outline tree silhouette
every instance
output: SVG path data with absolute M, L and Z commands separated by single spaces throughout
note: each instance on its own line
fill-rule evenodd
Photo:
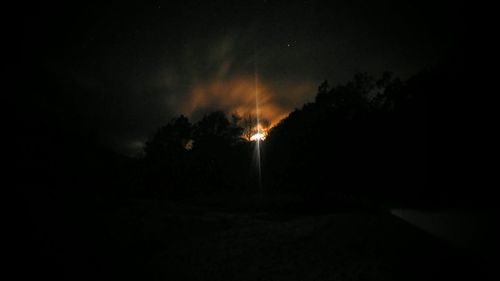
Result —
M 425 184 L 426 165 L 428 102 L 429 93 L 444 90 L 443 82 L 431 72 L 424 72 L 405 81 L 395 78 L 390 72 L 386 72 L 376 79 L 366 73 L 357 73 L 351 81 L 331 87 L 326 80 L 320 85 L 314 102 L 308 103 L 290 113 L 288 117 L 269 130 L 266 141 L 261 144 L 263 182 L 267 194 L 280 197 L 291 194 L 300 200 L 314 202 L 334 200 L 341 194 L 352 196 L 367 196 L 373 198 L 409 198 L 400 188 L 401 184 L 415 186 Z M 256 118 L 250 114 L 242 116 L 233 113 L 229 119 L 223 111 L 214 111 L 206 115 L 193 125 L 182 115 L 160 128 L 146 144 L 146 158 L 155 160 L 150 168 L 158 186 L 168 186 L 184 196 L 192 196 L 196 194 L 213 194 L 235 189 L 252 191 L 256 183 L 256 174 L 252 172 L 254 144 L 248 141 L 256 132 L 258 126 L 267 132 L 268 122 L 264 119 L 257 124 Z M 369 188 L 373 184 L 381 184 L 380 189 Z
M 147 157 L 156 159 L 164 157 L 169 158 L 176 156 L 184 151 L 191 138 L 191 133 L 192 127 L 188 119 L 183 114 L 178 117 L 172 119 L 169 123 L 162 127 L 146 142 L 145 151 Z
M 237 122 L 240 118 L 234 114 L 232 117 L 232 121 L 230 122 L 223 111 L 215 111 L 204 116 L 200 121 L 195 124 L 193 131 L 194 146 L 195 148 L 206 145 L 219 146 L 222 144 L 227 145 L 232 145 L 239 141 L 242 132 L 242 128 L 238 126 Z
M 255 128 L 257 125 L 257 120 L 258 119 L 254 118 L 250 113 L 243 118 L 242 123 L 243 133 L 243 137 L 248 141 L 250 141 L 251 137 L 255 134 Z
M 277 194 L 286 193 L 294 193 L 300 198 L 310 198 L 311 202 L 326 200 L 333 200 L 331 194 L 347 194 L 383 198 L 408 198 L 401 189 L 402 181 L 407 186 L 425 185 L 426 177 L 426 128 L 427 100 L 428 92 L 437 90 L 440 83 L 424 73 L 411 78 L 405 82 L 393 77 L 391 73 L 387 72 L 377 79 L 365 73 L 356 74 L 351 81 L 331 88 L 326 80 L 319 86 L 315 101 L 295 110 L 271 130 L 264 146 L 265 150 L 265 187 L 276 190 Z M 372 189 L 367 187 L 378 183 L 384 188 Z M 413 182 L 404 182 L 411 177 Z

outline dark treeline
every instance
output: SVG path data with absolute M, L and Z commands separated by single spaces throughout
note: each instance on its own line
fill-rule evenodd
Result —
M 146 188 L 144 191 L 146 196 L 150 193 L 170 200 L 201 199 L 210 196 L 221 196 L 225 194 L 237 192 L 241 194 L 250 191 L 253 179 L 252 154 L 252 144 L 242 137 L 244 120 L 236 115 L 231 116 L 229 121 L 223 111 L 215 111 L 206 115 L 198 122 L 192 125 L 184 115 L 173 119 L 167 124 L 159 129 L 146 143 L 143 164 Z
M 406 204 L 424 207 L 469 204 L 470 199 L 481 194 L 467 194 L 451 186 L 431 184 L 428 179 L 435 167 L 429 164 L 431 103 L 460 91 L 461 74 L 456 68 L 442 67 L 424 71 L 403 81 L 387 73 L 375 78 L 365 73 L 356 74 L 351 81 L 331 87 L 326 81 L 319 86 L 315 100 L 296 110 L 270 130 L 266 140 L 260 143 L 262 160 L 262 195 L 260 191 L 256 167 L 256 143 L 247 141 L 256 122 L 250 117 L 229 116 L 221 111 L 211 112 L 195 123 L 182 116 L 174 118 L 151 135 L 145 146 L 145 157 L 138 159 L 125 157 L 97 144 L 95 134 L 71 109 L 71 102 L 64 94 L 79 88 L 69 83 L 34 83 L 41 93 L 51 93 L 53 100 L 44 100 L 42 95 L 35 95 L 25 107 L 35 119 L 18 116 L 22 123 L 15 135 L 19 153 L 15 163 L 27 176 L 19 182 L 26 182 L 23 192 L 31 202 L 31 206 L 39 206 L 41 210 L 58 212 L 60 204 L 84 213 L 81 205 L 111 208 L 128 200 L 143 199 L 188 201 L 219 206 L 252 206 L 259 197 L 272 206 L 300 204 L 318 206 L 320 199 L 331 208 L 350 203 L 351 199 L 368 201 L 370 205 Z M 49 81 L 48 77 L 41 75 L 39 81 Z M 29 84 L 26 91 L 36 93 Z
M 262 193 L 257 175 L 256 142 L 248 141 L 255 123 L 251 116 L 238 116 L 216 110 L 195 123 L 182 115 L 171 120 L 151 134 L 145 146 L 143 158 L 127 158 L 97 144 L 95 134 L 71 110 L 71 102 L 64 95 L 78 88 L 68 83 L 48 84 L 39 91 L 53 94 L 53 100 L 43 100 L 43 95 L 36 96 L 25 106 L 36 118 L 19 117 L 23 124 L 16 135 L 19 153 L 16 161 L 21 169 L 33 176 L 25 180 L 35 184 L 50 183 L 50 188 L 37 188 L 26 190 L 27 198 L 36 198 L 34 204 L 46 201 L 76 206 L 90 202 L 110 208 L 114 204 L 131 198 L 188 201 L 219 206 L 252 206 L 259 197 L 268 205 L 277 207 L 281 204 L 293 206 L 300 204 L 333 208 L 363 200 L 370 205 L 389 206 L 403 204 L 422 207 L 466 205 L 481 194 L 471 194 L 444 184 L 437 186 L 428 180 L 435 168 L 429 163 L 430 137 L 432 112 L 430 105 L 460 92 L 461 69 L 449 67 L 435 67 L 403 80 L 388 73 L 373 77 L 366 73 L 358 73 L 347 83 L 331 86 L 326 81 L 319 86 L 315 100 L 302 106 L 269 130 L 266 140 L 260 142 L 262 162 Z M 48 77 L 40 76 L 40 81 L 49 81 Z
M 236 197 L 248 202 L 263 196 L 264 201 L 275 207 L 286 205 L 290 206 L 339 208 L 351 204 L 363 204 L 385 206 L 409 205 L 419 207 L 447 206 L 458 203 L 459 197 L 447 188 L 430 188 L 428 155 L 429 147 L 429 100 L 444 91 L 449 91 L 456 77 L 432 68 L 403 81 L 387 72 L 377 79 L 365 73 L 357 73 L 352 81 L 332 87 L 326 81 L 319 86 L 315 100 L 294 111 L 269 131 L 268 138 L 260 143 L 262 160 L 262 195 L 260 191 L 256 161 L 256 142 L 250 142 L 241 137 L 247 123 L 240 117 L 233 115 L 230 121 L 223 112 L 215 111 L 193 125 L 183 115 L 173 119 L 151 136 L 145 147 L 144 170 L 146 192 L 172 199 L 204 199 L 209 202 L 225 205 L 237 202 L 241 206 Z
M 346 204 L 340 198 L 362 199 L 381 204 L 416 204 L 421 206 L 442 201 L 441 194 L 431 191 L 428 187 L 428 176 L 429 170 L 428 159 L 429 141 L 428 137 L 429 99 L 445 87 L 448 82 L 445 78 L 432 71 L 425 71 L 404 81 L 394 77 L 389 73 L 385 73 L 379 78 L 372 77 L 365 73 L 356 74 L 352 81 L 331 88 L 326 81 L 318 89 L 318 93 L 314 102 L 307 104 L 293 112 L 270 132 L 269 139 L 265 146 L 266 187 L 278 193 L 294 193 L 317 207 L 320 202 L 325 205 Z

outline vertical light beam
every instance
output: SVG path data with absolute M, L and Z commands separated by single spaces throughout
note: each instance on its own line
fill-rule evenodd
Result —
M 257 134 L 261 135 L 260 122 L 259 99 L 258 82 L 257 59 L 257 55 L 255 52 L 254 67 L 254 73 L 255 95 L 256 116 L 257 124 Z M 256 141 L 256 150 L 257 166 L 257 170 L 259 194 L 259 199 L 262 200 L 263 198 L 262 174 L 261 165 L 261 155 L 260 144 L 261 138 L 259 137 Z

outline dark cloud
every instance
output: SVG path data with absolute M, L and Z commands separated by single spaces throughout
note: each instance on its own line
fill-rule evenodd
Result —
M 241 114 L 255 113 L 255 88 L 259 90 L 261 114 L 274 123 L 305 102 L 313 99 L 317 85 L 327 78 L 331 84 L 347 81 L 355 71 L 366 71 L 376 74 L 389 69 L 404 77 L 437 61 L 458 44 L 462 28 L 460 3 L 444 1 L 317 1 L 273 1 L 269 0 L 232 4 L 226 1 L 182 2 L 161 1 L 126 3 L 120 1 L 92 6 L 86 3 L 44 4 L 25 17 L 24 41 L 26 50 L 37 55 L 46 74 L 44 79 L 59 83 L 61 79 L 72 85 L 67 94 L 71 96 L 71 109 L 81 113 L 83 122 L 98 131 L 101 141 L 122 151 L 134 151 L 151 132 L 177 114 L 187 114 L 195 120 L 208 111 L 218 109 Z

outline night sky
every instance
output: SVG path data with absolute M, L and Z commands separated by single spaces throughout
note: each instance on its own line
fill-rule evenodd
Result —
M 461 7 L 456 1 L 358 1 L 264 1 L 236 1 L 237 5 L 226 1 L 178 1 L 142 1 L 132 4 L 121 1 L 92 5 L 85 2 L 61 4 L 44 3 L 30 9 L 23 16 L 23 51 L 30 52 L 37 61 L 41 87 L 64 89 L 56 98 L 38 97 L 64 115 L 70 112 L 80 120 L 79 126 L 91 129 L 102 143 L 124 153 L 135 154 L 149 135 L 171 118 L 182 113 L 195 121 L 211 110 L 221 109 L 229 113 L 247 114 L 255 111 L 255 72 L 257 76 L 262 117 L 274 124 L 293 110 L 314 99 L 318 85 L 327 78 L 331 85 L 348 81 L 356 71 L 366 71 L 376 76 L 386 69 L 403 78 L 437 63 L 461 45 L 462 20 Z

